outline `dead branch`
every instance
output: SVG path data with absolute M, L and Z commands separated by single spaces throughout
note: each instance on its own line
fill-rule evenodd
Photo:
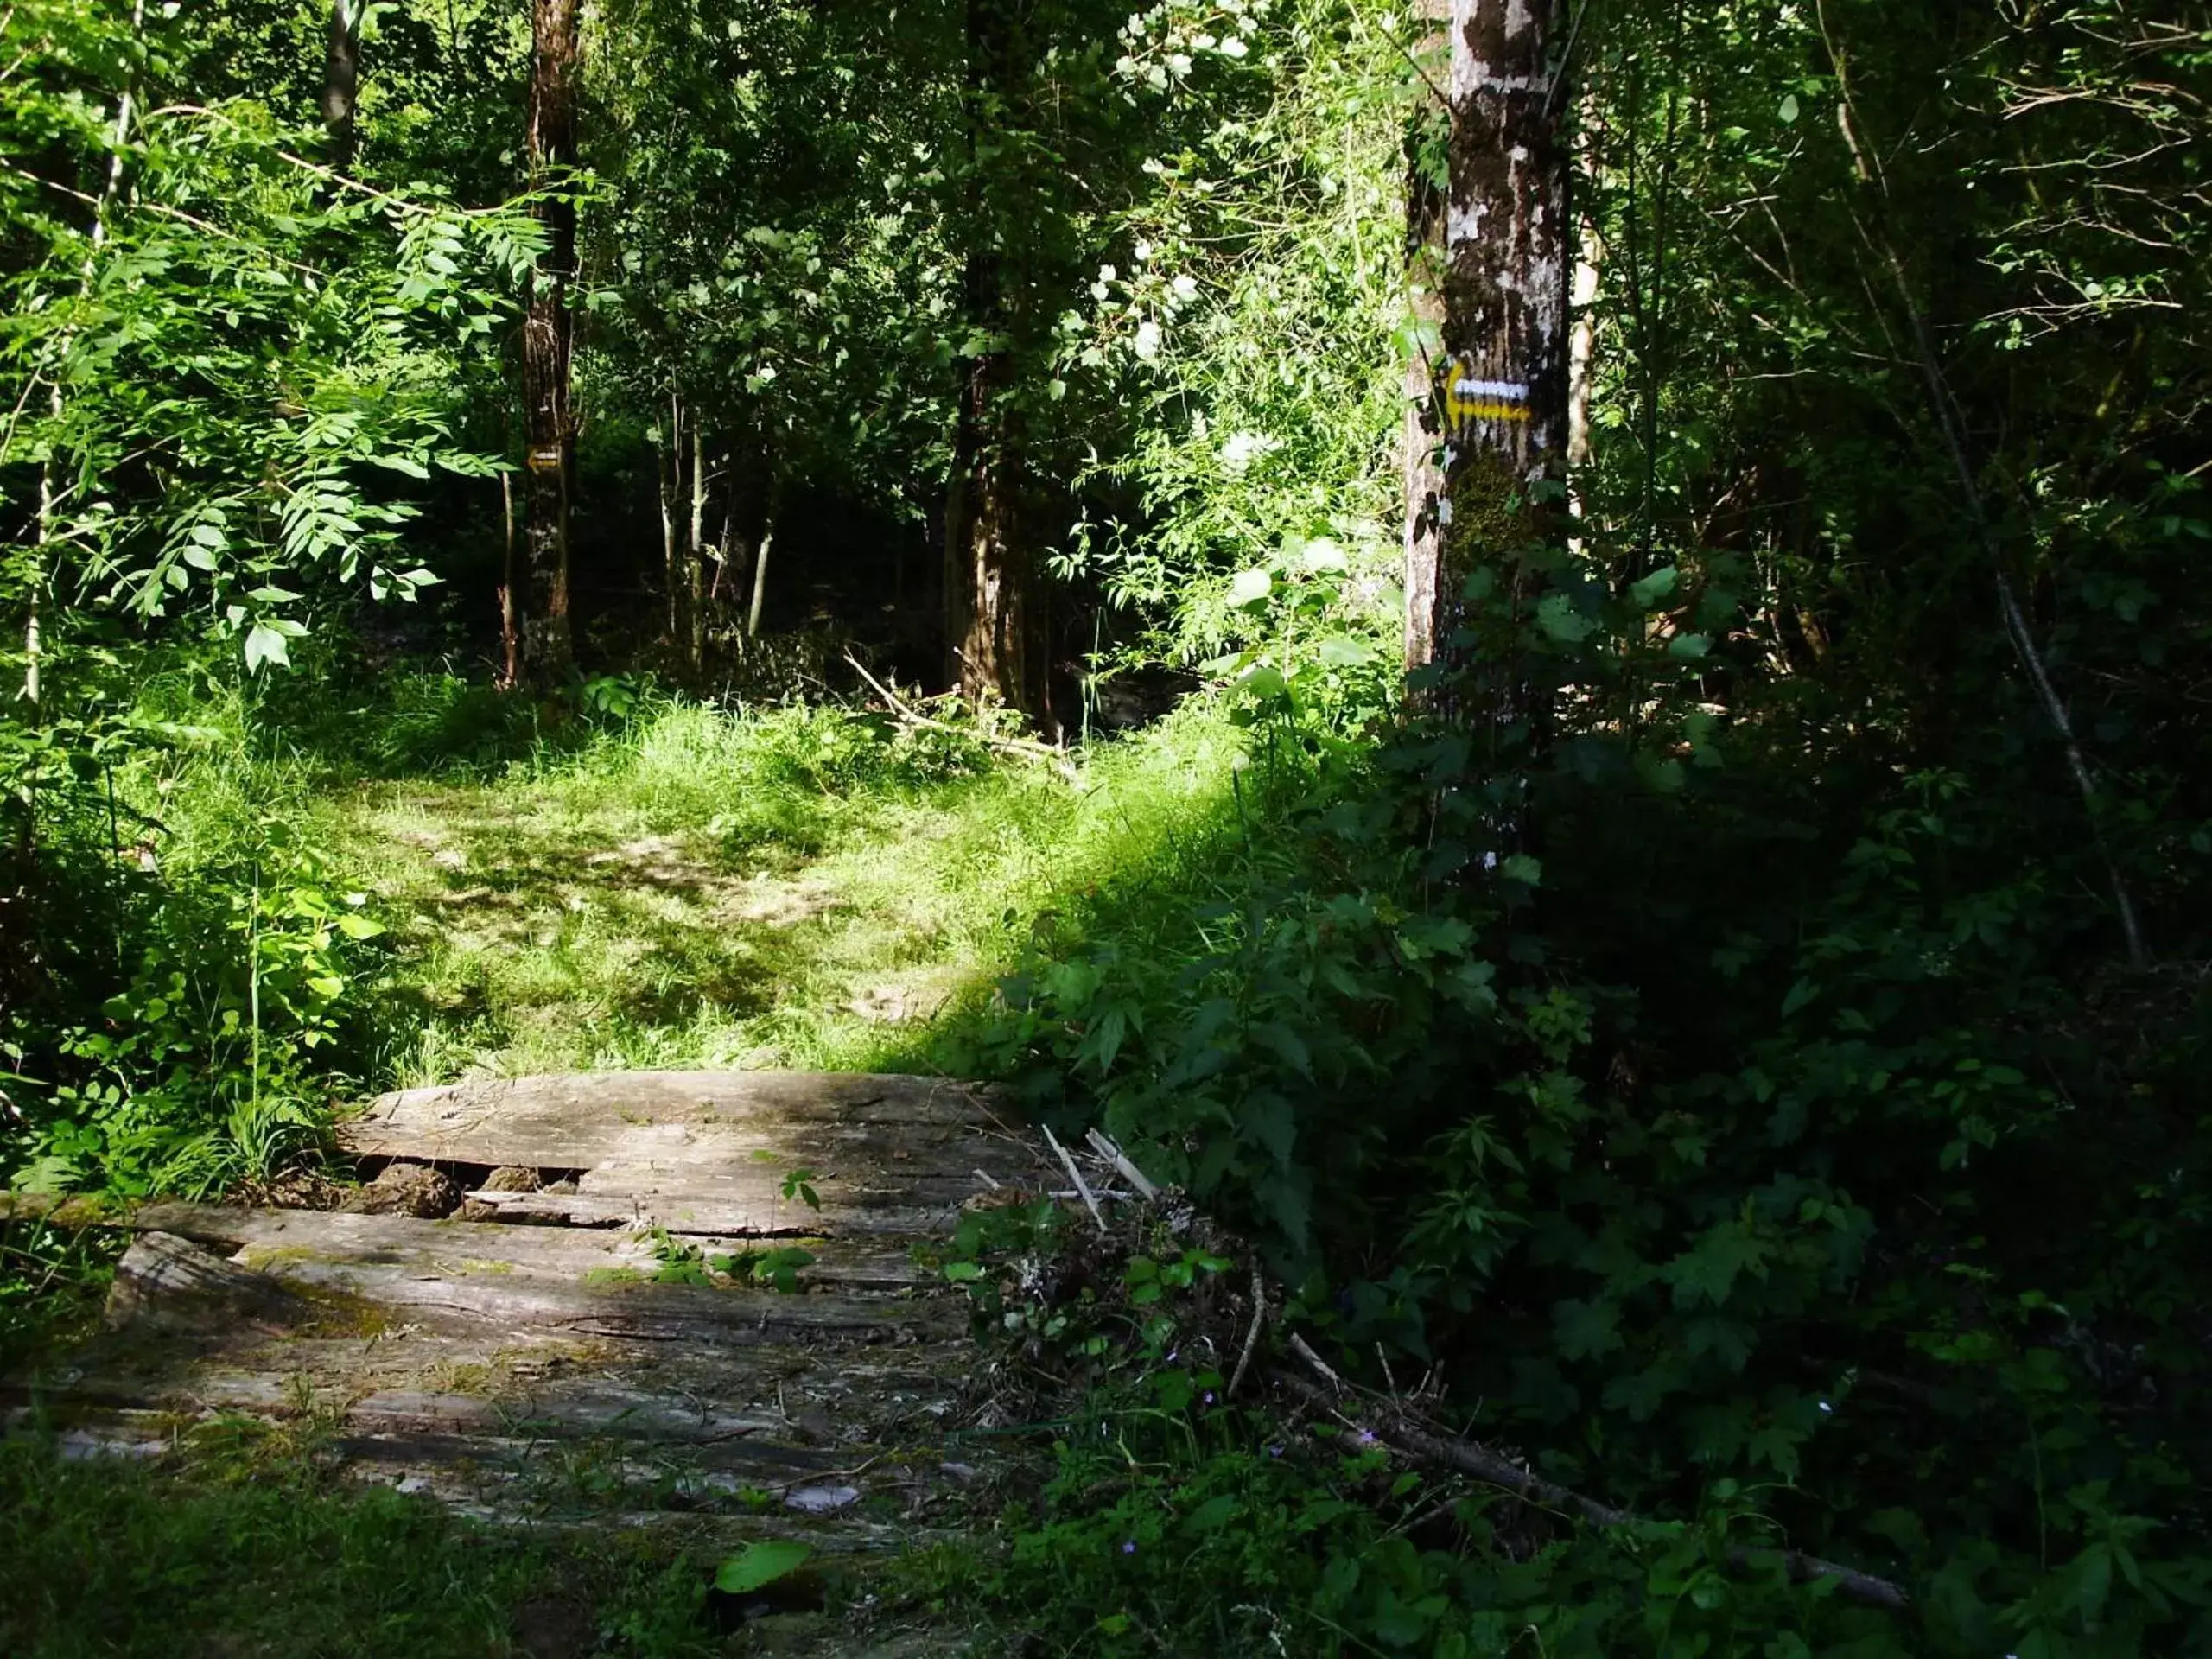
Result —
M 1090 1213 L 1102 1236 L 1109 1230 L 1095 1196 L 1070 1154 L 1049 1127 L 1042 1126 L 1044 1136 L 1051 1148 L 1058 1156 L 1074 1183 L 1075 1188 Z
M 1332 1385 L 1325 1388 L 1294 1371 L 1277 1370 L 1274 1378 L 1286 1391 L 1410 1457 L 1468 1475 L 1548 1508 L 1574 1515 L 1591 1525 L 1610 1529 L 1638 1525 L 1645 1519 L 1542 1478 L 1520 1463 L 1479 1443 L 1441 1433 L 1394 1401 L 1351 1388 L 1299 1336 L 1291 1336 L 1289 1347 Z M 1794 1582 L 1834 1580 L 1841 1592 L 1868 1604 L 1901 1611 L 1910 1604 L 1906 1591 L 1893 1582 L 1798 1551 L 1782 1549 L 1779 1553 Z M 1754 1566 L 1770 1552 L 1735 1545 L 1727 1551 L 1732 1566 Z M 1363 1426 L 1338 1408 L 1348 1403 L 1370 1407 L 1369 1419 Z
M 879 681 L 848 651 L 843 653 L 844 660 L 887 705 L 889 713 L 902 724 L 940 731 L 972 739 L 996 750 L 1049 760 L 1070 782 L 1076 779 L 1077 772 L 1063 751 L 1049 744 L 963 728 L 919 713 Z

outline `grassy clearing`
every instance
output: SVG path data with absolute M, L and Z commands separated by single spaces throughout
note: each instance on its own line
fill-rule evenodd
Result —
M 531 708 L 440 673 L 411 673 L 257 706 L 181 676 L 146 688 L 147 711 L 193 734 L 164 760 L 122 779 L 127 804 L 161 817 L 165 868 L 237 874 L 275 833 L 313 849 L 330 890 L 366 894 L 366 911 L 389 929 L 367 1041 L 340 1065 L 361 1086 L 412 1085 L 488 1075 L 652 1067 L 972 1070 L 979 1063 L 973 1038 L 999 982 L 1040 938 L 1112 933 L 1135 950 L 1188 920 L 1249 849 L 1236 786 L 1244 736 L 1213 711 L 1195 706 L 1135 736 L 1091 747 L 1073 772 L 995 755 L 968 734 L 909 728 L 831 706 L 715 708 L 629 690 L 558 728 L 541 728 Z

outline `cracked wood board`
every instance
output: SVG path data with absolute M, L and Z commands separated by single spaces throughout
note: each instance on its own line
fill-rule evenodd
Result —
M 385 1095 L 339 1131 L 340 1144 L 354 1155 L 567 1170 L 678 1156 L 690 1162 L 736 1166 L 764 1152 L 775 1158 L 842 1152 L 874 1162 L 914 1161 L 940 1165 L 942 1173 L 1011 1159 L 1019 1166 L 1034 1161 L 1024 1139 L 992 1113 L 984 1092 L 967 1084 L 931 1078 L 882 1075 L 764 1071 L 757 1072 L 638 1072 L 481 1081 Z

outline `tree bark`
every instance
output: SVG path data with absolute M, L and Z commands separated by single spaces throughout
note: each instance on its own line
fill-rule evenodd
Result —
M 1444 493 L 1442 406 L 1436 385 L 1442 350 L 1446 260 L 1446 187 L 1434 171 L 1437 137 L 1450 118 L 1444 86 L 1449 72 L 1449 0 L 1417 0 L 1414 13 L 1421 31 L 1413 54 L 1419 83 L 1407 133 L 1405 256 L 1408 309 L 1414 338 L 1405 367 L 1405 411 L 1402 434 L 1404 583 L 1407 600 L 1403 649 L 1408 668 L 1418 667 L 1434 658 Z
M 572 200 L 542 200 L 532 211 L 548 238 L 523 326 L 523 369 L 529 477 L 522 637 L 524 672 L 542 690 L 566 676 L 574 660 L 569 612 L 569 509 L 574 435 L 571 404 L 573 326 L 566 289 L 575 260 L 576 213 Z M 533 53 L 528 124 L 529 167 L 533 188 L 562 182 L 576 161 L 575 110 L 580 59 L 580 0 L 532 0 Z
M 500 622 L 502 665 L 498 683 L 501 690 L 512 690 L 519 681 L 521 674 L 518 599 L 521 575 L 518 565 L 512 473 L 503 470 L 500 474 L 504 531 L 502 579 L 498 593 Z
M 745 631 L 747 639 L 757 638 L 764 607 L 766 583 L 770 555 L 775 533 L 774 508 L 772 501 L 754 556 L 752 590 Z
M 1012 409 L 1016 370 L 997 210 L 977 139 L 1005 124 L 1014 60 L 1012 30 L 1004 0 L 967 0 L 969 167 L 963 321 L 979 344 L 963 363 L 945 512 L 944 600 L 947 683 L 974 706 L 995 702 L 1051 725 L 1044 644 L 1045 618 L 1033 555 L 1023 535 L 1019 508 L 1023 469 Z
M 704 518 L 707 477 L 704 461 L 703 435 L 695 413 L 690 432 L 690 516 L 683 587 L 683 614 L 680 644 L 686 673 L 696 679 L 702 671 L 704 639 L 704 566 L 706 556 Z
M 668 427 L 655 448 L 658 494 L 664 545 L 664 638 L 671 651 L 677 650 L 682 631 L 682 556 L 677 531 L 677 510 L 683 486 L 681 402 L 675 393 L 670 394 Z
M 1518 597 L 1527 588 L 1523 550 L 1554 537 L 1567 454 L 1569 239 L 1566 161 L 1548 51 L 1555 16 L 1550 0 L 1452 0 L 1450 101 L 1452 110 L 1444 346 L 1438 393 L 1446 433 L 1446 489 L 1428 613 L 1408 631 L 1425 630 L 1432 652 L 1448 643 L 1459 626 L 1465 580 L 1480 565 L 1510 563 L 1509 590 Z
M 359 21 L 363 0 L 331 0 L 327 35 L 326 70 L 319 109 L 327 134 L 332 164 L 342 169 L 350 164 L 355 146 Z

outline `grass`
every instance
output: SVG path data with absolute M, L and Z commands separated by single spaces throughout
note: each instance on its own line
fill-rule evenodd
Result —
M 709 1616 L 709 1564 L 613 1530 L 575 1539 L 555 1532 L 485 1528 L 397 1491 L 341 1489 L 296 1448 L 244 1432 L 181 1466 L 67 1461 L 35 1440 L 0 1442 L 0 1651 L 36 1659 L 299 1656 L 578 1655 L 607 1649 L 658 1657 L 724 1651 Z
M 1237 734 L 1200 713 L 1096 753 L 1071 779 L 1046 765 L 994 762 L 974 744 L 816 707 L 737 711 L 662 702 L 560 753 L 542 749 L 484 777 L 353 779 L 308 788 L 298 803 L 308 836 L 334 855 L 333 881 L 365 892 L 397 947 L 392 995 L 404 1010 L 378 1079 L 408 1086 L 475 1076 L 634 1068 L 952 1069 L 965 1058 L 957 1037 L 1036 935 L 1088 909 L 1203 880 L 1234 817 L 1230 779 Z

